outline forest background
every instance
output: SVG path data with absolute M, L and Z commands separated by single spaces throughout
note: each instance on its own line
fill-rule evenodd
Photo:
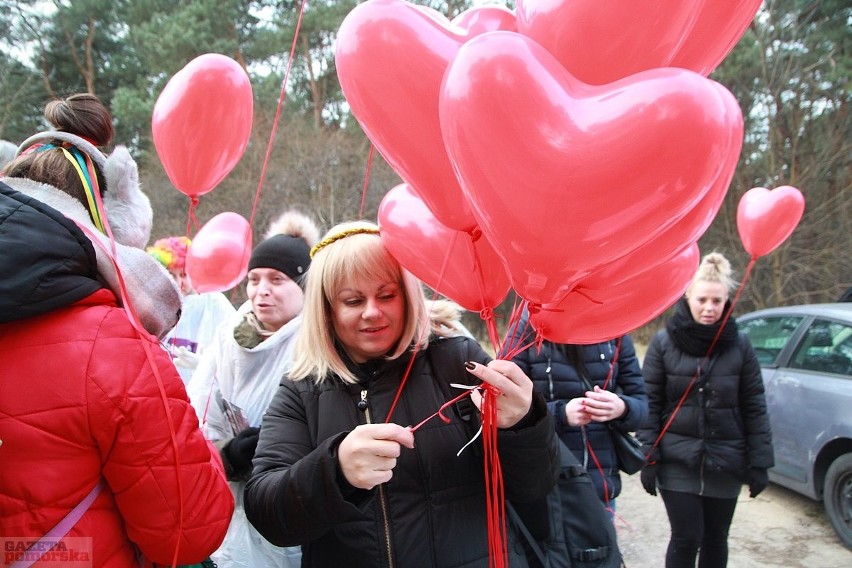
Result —
M 304 5 L 302 24 L 295 33 L 303 2 L 281 0 L 0 0 L 0 138 L 17 143 L 45 127 L 41 120 L 43 104 L 51 98 L 84 91 L 96 94 L 111 107 L 116 125 L 116 142 L 128 145 L 139 165 L 141 181 L 156 211 L 153 238 L 197 232 L 199 227 L 188 222 L 189 199 L 170 183 L 152 143 L 151 118 L 156 99 L 169 79 L 192 59 L 204 53 L 220 53 L 235 59 L 250 74 L 254 97 L 254 118 L 250 142 L 238 166 L 212 192 L 202 196 L 195 212 L 199 226 L 220 212 L 233 211 L 249 219 L 259 190 L 261 200 L 253 223 L 254 243 L 260 242 L 271 219 L 291 205 L 311 214 L 323 230 L 340 221 L 362 217 L 375 220 L 380 200 L 401 180 L 377 153 L 369 163 L 371 144 L 349 112 L 337 79 L 334 57 L 335 33 L 346 14 L 358 3 L 353 0 L 314 0 Z M 739 101 L 745 120 L 745 138 L 739 162 L 722 208 L 699 243 L 702 254 L 715 250 L 725 253 L 741 276 L 749 260 L 736 231 L 736 209 L 741 196 L 750 188 L 789 185 L 800 188 L 806 199 L 805 215 L 795 232 L 782 246 L 756 263 L 739 300 L 737 314 L 768 306 L 836 300 L 852 283 L 852 123 L 849 112 L 852 71 L 852 0 L 765 0 L 746 34 L 710 77 L 726 86 Z M 427 5 L 452 18 L 472 6 L 472 1 L 420 1 L 412 3 Z M 277 129 L 272 133 L 287 65 L 291 67 Z M 477 314 L 466 314 L 465 323 L 481 337 L 487 337 Z M 659 318 L 634 332 L 640 342 L 661 325 Z M 504 322 L 516 298 L 512 292 L 496 313 Z M 236 304 L 244 298 L 243 285 L 227 293 Z M 266 151 L 272 148 L 264 183 L 259 184 Z

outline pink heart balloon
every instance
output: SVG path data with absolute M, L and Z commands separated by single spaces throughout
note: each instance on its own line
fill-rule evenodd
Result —
M 726 186 L 737 160 L 742 141 L 742 117 L 735 99 L 723 86 L 684 69 L 658 69 L 640 73 L 607 86 L 595 87 L 577 81 L 547 51 L 524 35 L 494 31 L 471 40 L 462 47 L 446 73 L 440 101 L 440 114 L 445 143 L 479 225 L 506 265 L 517 293 L 534 303 L 545 304 L 557 301 L 596 268 L 627 254 L 664 233 L 692 210 L 715 187 Z M 701 213 L 694 221 L 704 224 L 708 219 Z
M 739 235 L 745 249 L 754 258 L 766 255 L 774 250 L 790 236 L 800 221 L 804 211 L 805 203 L 803 195 L 797 188 L 790 186 L 782 186 L 771 190 L 760 187 L 750 189 L 740 199 L 737 212 L 737 226 Z
M 204 54 L 194 59 L 171 78 L 157 99 L 152 116 L 152 134 L 157 153 L 171 181 L 178 190 L 190 197 L 197 197 L 214 189 L 238 163 L 248 144 L 253 119 L 253 96 L 250 81 L 244 69 L 234 59 L 218 54 Z
M 438 220 L 450 228 L 466 231 L 476 228 L 476 222 L 462 193 L 442 141 L 438 113 L 438 96 L 444 71 L 470 33 L 433 11 L 399 0 L 368 0 L 354 8 L 343 21 L 337 35 L 336 64 L 341 87 L 354 115 L 371 141 L 399 175 L 415 189 Z M 492 28 L 496 19 L 492 16 L 487 25 L 479 26 L 483 19 L 471 18 L 467 23 L 479 29 Z
M 468 37 L 473 37 L 489 31 L 496 31 L 500 30 L 509 31 L 516 31 L 516 20 L 515 13 L 507 8 L 502 6 L 492 5 L 485 5 L 471 8 L 461 13 L 451 21 L 452 25 L 465 30 Z
M 760 4 L 760 0 L 663 0 L 633 3 L 627 8 L 622 0 L 519 0 L 516 14 L 518 31 L 535 40 L 553 54 L 574 77 L 589 84 L 602 85 L 648 69 L 671 66 L 687 68 L 707 75 L 722 60 L 738 41 L 753 18 Z
M 698 11 L 694 24 L 675 54 L 669 65 L 691 69 L 703 75 L 707 76 L 723 61 L 743 35 L 753 20 L 761 4 L 761 0 L 705 0 Z
M 502 262 L 486 239 L 476 230 L 473 235 L 448 228 L 438 221 L 419 197 L 407 184 L 401 184 L 391 189 L 382 200 L 378 213 L 378 218 L 382 239 L 391 254 L 409 271 L 433 289 L 467 309 L 475 311 L 496 308 L 506 297 L 510 288 L 509 279 Z
M 681 297 L 689 285 L 699 264 L 700 254 L 697 245 L 692 244 L 670 259 L 637 274 L 631 279 L 612 285 L 597 288 L 589 287 L 584 280 L 580 285 L 557 304 L 543 307 L 539 311 L 531 310 L 530 321 L 533 326 L 544 338 L 558 343 L 591 344 L 600 342 L 629 333 L 657 317 Z
M 628 280 L 647 269 L 651 265 L 657 265 L 683 253 L 685 249 L 697 242 L 711 224 L 720 209 L 726 195 L 737 164 L 731 160 L 726 170 L 721 172 L 715 183 L 699 202 L 669 228 L 629 253 L 602 266 L 593 270 L 583 282 L 585 286 L 596 288 L 611 286 Z M 737 135 L 736 129 L 731 129 L 732 136 Z M 735 113 L 739 111 L 737 107 L 730 110 Z M 734 99 L 729 99 L 730 105 L 735 103 Z M 731 143 L 736 143 L 732 138 Z
M 210 219 L 198 232 L 193 239 L 186 258 L 186 271 L 193 288 L 199 293 L 228 290 L 234 287 L 245 277 L 252 248 L 252 240 L 251 227 L 245 218 L 235 212 L 223 212 Z

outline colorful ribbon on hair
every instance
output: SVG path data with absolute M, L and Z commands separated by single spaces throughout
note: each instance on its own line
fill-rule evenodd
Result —
M 94 169 L 94 165 L 90 157 L 72 145 L 57 146 L 53 144 L 45 144 L 36 148 L 35 151 L 39 152 L 54 148 L 58 148 L 72 165 L 77 172 L 84 190 L 90 214 L 97 229 L 106 235 L 106 231 L 100 206 L 98 206 L 100 191 L 96 173 Z

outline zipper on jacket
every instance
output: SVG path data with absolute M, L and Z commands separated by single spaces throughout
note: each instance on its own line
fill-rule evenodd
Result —
M 378 485 L 379 502 L 381 506 L 382 522 L 384 528 L 386 543 L 386 552 L 388 564 L 390 568 L 394 566 L 390 543 L 391 539 L 390 528 L 388 518 L 388 511 L 387 498 L 385 491 L 384 484 Z M 361 398 L 358 404 L 358 408 L 364 412 L 367 424 L 372 424 L 372 419 L 367 398 L 368 391 L 365 389 L 361 389 Z
M 548 348 L 547 361 L 547 366 L 545 370 L 547 375 L 549 396 L 548 400 L 554 400 L 554 387 L 552 375 L 552 366 L 551 355 L 552 353 L 550 348 Z

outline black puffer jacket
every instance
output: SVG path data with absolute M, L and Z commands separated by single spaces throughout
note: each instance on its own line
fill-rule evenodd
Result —
M 394 361 L 380 361 L 360 385 L 347 385 L 334 378 L 318 386 L 313 381 L 283 382 L 264 418 L 252 476 L 246 487 L 245 504 L 248 518 L 261 534 L 276 545 L 303 545 L 303 567 L 488 567 L 485 489 L 482 456 L 472 447 L 455 456 L 479 426 L 463 421 L 478 420 L 469 413 L 448 410 L 449 424 L 436 417 L 416 431 L 414 450 L 403 448 L 391 481 L 367 492 L 350 486 L 340 473 L 336 454 L 341 439 L 358 424 L 385 422 L 409 358 L 403 356 Z M 499 449 L 507 499 L 530 501 L 546 495 L 555 484 L 559 471 L 558 451 L 551 420 L 542 397 L 535 395 L 531 412 L 516 429 L 498 431 Z M 436 340 L 417 356 L 391 422 L 404 425 L 416 425 L 461 392 L 448 382 L 471 384 L 473 377 L 464 369 L 464 361 L 488 362 L 489 357 L 474 340 L 462 337 Z M 510 533 L 511 566 L 527 566 L 517 543 Z M 439 371 L 432 367 L 438 360 L 445 366 Z
M 555 421 L 557 434 L 575 456 L 587 469 L 595 484 L 599 497 L 603 501 L 617 497 L 621 490 L 621 481 L 611 433 L 606 424 L 593 422 L 583 428 L 570 426 L 567 422 L 565 414 L 565 405 L 569 400 L 583 396 L 588 389 L 562 347 L 549 341 L 544 341 L 539 351 L 534 345 L 512 358 L 533 381 L 536 390 L 544 395 Z M 648 406 L 642 374 L 633 343 L 629 336 L 624 336 L 617 361 L 614 366 L 608 389 L 619 394 L 627 408 L 626 414 L 619 419 L 612 421 L 612 426 L 626 432 L 636 431 L 647 418 Z M 593 386 L 604 387 L 616 349 L 616 340 L 580 347 L 587 381 Z M 589 455 L 587 441 L 594 453 L 601 469 Z M 604 492 L 604 477 L 609 495 Z M 522 319 L 519 329 L 527 327 Z
M 696 470 L 702 467 L 729 473 L 747 482 L 748 467 L 769 468 L 774 464 L 770 430 L 759 363 L 748 339 L 741 332 L 734 341 L 704 365 L 706 371 L 693 387 L 660 443 L 654 457 L 660 464 L 677 463 Z M 643 362 L 643 373 L 649 398 L 649 419 L 637 433 L 644 444 L 651 446 L 669 419 L 694 376 L 703 357 L 687 354 L 677 347 L 666 329 L 661 330 L 652 339 Z

